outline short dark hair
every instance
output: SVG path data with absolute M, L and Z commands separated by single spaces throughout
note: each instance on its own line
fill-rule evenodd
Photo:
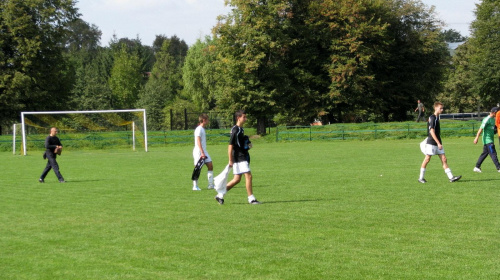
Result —
M 244 110 L 238 110 L 235 114 L 235 118 L 237 119 L 241 117 L 242 115 L 246 114 Z
M 199 122 L 200 124 L 204 121 L 202 120 L 207 120 L 209 118 L 207 114 L 203 113 L 199 115 Z

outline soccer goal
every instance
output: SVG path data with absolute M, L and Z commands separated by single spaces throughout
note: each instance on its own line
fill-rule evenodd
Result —
M 12 128 L 13 142 L 13 153 L 15 156 L 16 152 L 16 144 L 17 134 L 21 134 L 21 123 L 14 123 Z
M 131 146 L 135 151 L 136 141 L 143 145 L 146 152 L 148 151 L 146 109 L 129 109 L 125 110 L 106 110 L 84 111 L 55 111 L 21 112 L 21 127 L 23 154 L 27 156 L 27 151 L 28 147 L 37 149 L 43 147 L 45 138 L 49 132 L 51 127 L 57 127 L 59 131 L 59 136 L 65 146 L 76 148 L 105 148 L 115 146 L 120 147 Z

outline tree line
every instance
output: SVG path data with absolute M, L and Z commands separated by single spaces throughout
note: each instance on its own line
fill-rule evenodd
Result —
M 169 127 L 170 110 L 178 111 L 231 113 L 238 109 L 246 109 L 259 133 L 265 133 L 265 127 L 271 124 L 282 125 L 308 124 L 317 118 L 327 122 L 379 121 L 401 121 L 409 119 L 418 98 L 429 104 L 438 98 L 457 111 L 475 110 L 496 100 L 495 90 L 500 81 L 494 70 L 498 67 L 496 49 L 498 28 L 494 18 L 500 2 L 483 0 L 478 6 L 471 38 L 464 38 L 455 30 L 444 30 L 432 7 L 428 7 L 418 0 L 232 0 L 227 3 L 233 7 L 230 13 L 220 16 L 211 36 L 201 38 L 190 47 L 178 36 L 157 35 L 151 46 L 143 44 L 140 39 L 114 38 L 105 46 L 100 45 L 101 33 L 98 27 L 82 20 L 73 0 L 46 1 L 40 0 L 5 0 L 0 5 L 0 126 L 5 127 L 19 120 L 20 111 L 62 110 L 93 110 L 143 108 L 147 109 L 149 129 L 161 130 Z M 452 59 L 445 42 L 466 40 Z

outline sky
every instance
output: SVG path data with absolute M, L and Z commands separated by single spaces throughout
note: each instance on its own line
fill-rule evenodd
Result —
M 198 39 L 211 34 L 211 28 L 216 25 L 218 15 L 230 13 L 230 8 L 224 5 L 224 0 L 78 0 L 76 5 L 84 20 L 88 23 L 96 25 L 102 33 L 101 44 L 106 47 L 115 33 L 118 38 L 126 37 L 131 39 L 140 38 L 143 45 L 152 45 L 156 35 L 165 35 L 169 37 L 175 35 L 191 46 Z M 480 0 L 422 0 L 423 3 L 429 6 L 435 6 L 438 17 L 446 23 L 445 29 L 454 29 L 458 31 L 464 36 L 470 36 L 469 27 L 474 18 L 475 3 L 479 3 Z

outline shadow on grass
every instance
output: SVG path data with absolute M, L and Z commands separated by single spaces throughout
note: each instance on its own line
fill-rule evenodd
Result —
M 305 203 L 310 202 L 329 201 L 335 201 L 335 199 L 302 199 L 298 200 L 292 200 L 274 201 L 261 201 L 262 204 L 277 204 L 281 203 L 285 204 L 292 203 Z M 238 202 L 232 203 L 231 201 L 231 204 L 247 204 L 249 203 L 244 203 Z
M 95 179 L 91 180 L 78 180 L 64 181 L 67 183 L 74 183 L 89 182 L 93 182 L 104 181 L 99 179 L 98 179 Z
M 499 179 L 480 179 L 474 180 L 466 179 L 462 179 L 456 182 L 454 182 L 454 184 L 458 183 L 475 182 L 479 182 L 496 181 L 500 181 L 500 177 Z

